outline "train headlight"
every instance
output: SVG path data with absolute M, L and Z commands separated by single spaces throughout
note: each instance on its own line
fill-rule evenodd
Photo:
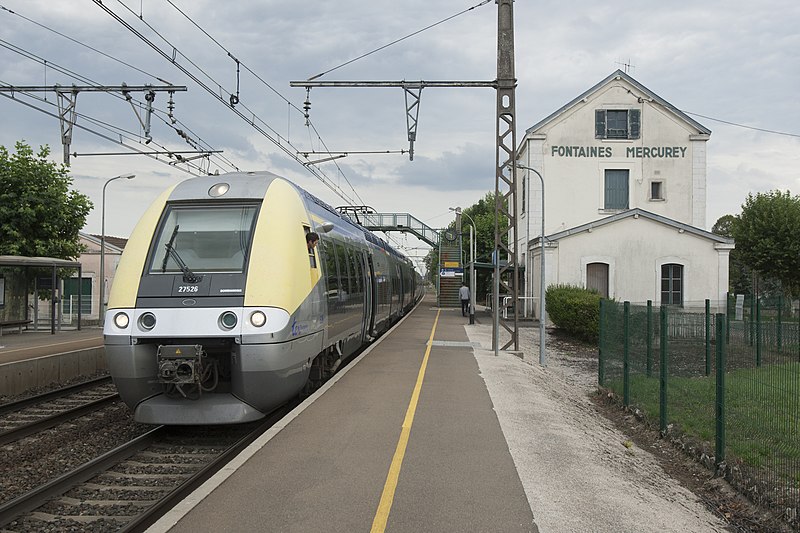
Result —
M 129 318 L 127 314 L 123 312 L 118 312 L 114 317 L 113 321 L 116 327 L 120 329 L 126 329 L 129 324 Z
M 234 312 L 230 311 L 226 311 L 220 315 L 219 322 L 220 326 L 225 329 L 230 330 L 236 326 L 238 322 L 238 317 Z
M 255 327 L 260 327 L 264 326 L 267 320 L 265 313 L 259 310 L 255 310 L 250 315 L 250 323 Z
M 156 318 L 154 314 L 150 312 L 146 312 L 140 316 L 138 322 L 139 326 L 142 330 L 149 331 L 155 327 L 156 323 Z
M 209 196 L 214 197 L 220 197 L 226 194 L 229 190 L 230 186 L 226 183 L 217 183 L 210 188 L 208 192 Z

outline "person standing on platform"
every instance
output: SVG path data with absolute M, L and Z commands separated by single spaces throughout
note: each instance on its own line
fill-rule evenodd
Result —
M 469 312 L 470 298 L 470 291 L 466 284 L 467 283 L 463 283 L 459 290 L 459 295 L 461 303 L 462 312 L 462 316 L 466 316 Z

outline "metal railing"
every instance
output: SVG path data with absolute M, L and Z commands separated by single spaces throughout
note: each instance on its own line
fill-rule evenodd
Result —
M 406 231 L 414 235 L 425 242 L 434 247 L 438 247 L 439 243 L 439 231 L 428 226 L 418 219 L 407 213 L 359 213 L 356 218 L 358 223 L 371 231 Z
M 707 300 L 704 313 L 688 313 L 677 307 L 640 305 L 601 300 L 598 383 L 622 396 L 624 405 L 637 408 L 662 431 L 689 444 L 707 465 L 718 468 L 730 482 L 760 504 L 787 511 L 787 519 L 796 526 L 800 523 L 800 357 L 800 324 L 796 316 L 790 323 L 759 319 L 759 312 L 736 321 L 734 311 L 713 314 Z
M 502 300 L 502 316 L 504 320 L 508 318 L 508 312 L 513 309 L 513 304 L 511 303 L 514 297 L 510 296 L 505 296 Z M 525 303 L 527 311 L 527 301 L 531 301 L 533 304 L 538 303 L 540 297 L 516 297 L 519 302 Z

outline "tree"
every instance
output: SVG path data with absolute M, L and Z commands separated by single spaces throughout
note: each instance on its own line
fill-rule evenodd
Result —
M 738 241 L 735 249 L 731 250 L 729 258 L 729 292 L 736 294 L 752 294 L 752 273 L 750 268 L 742 262 Z M 712 228 L 712 233 L 726 237 L 733 238 L 733 225 L 737 222 L 737 217 L 733 215 L 724 215 L 718 219 Z
M 495 199 L 495 192 L 489 192 L 476 203 L 462 211 L 462 247 L 466 252 L 466 260 L 469 260 L 469 232 L 470 218 L 475 222 L 476 262 L 490 263 L 494 247 Z M 476 269 L 476 298 L 491 291 L 491 280 L 493 274 L 492 270 Z M 424 259 L 429 279 L 434 284 L 439 272 L 439 255 L 437 249 L 432 249 Z M 507 244 L 507 219 L 501 218 L 501 226 L 500 230 L 503 242 Z M 447 228 L 454 228 L 456 222 L 451 222 Z
M 10 154 L 4 146 L 0 145 L 0 249 L 0 255 L 41 256 L 75 260 L 83 250 L 79 240 L 79 231 L 85 224 L 86 218 L 93 205 L 87 196 L 69 188 L 73 183 L 66 166 L 47 160 L 51 150 L 46 146 L 40 147 L 37 155 L 25 142 L 16 142 L 16 154 Z
M 731 228 L 743 263 L 757 272 L 761 276 L 777 280 L 794 295 L 800 293 L 800 210 L 800 197 L 791 195 L 789 191 L 783 192 L 776 190 L 766 193 L 750 194 L 742 208 L 742 213 L 734 222 Z
M 733 215 L 724 215 L 718 219 L 712 228 L 712 233 L 722 236 L 728 237 L 732 237 L 732 227 L 735 222 L 737 217 Z

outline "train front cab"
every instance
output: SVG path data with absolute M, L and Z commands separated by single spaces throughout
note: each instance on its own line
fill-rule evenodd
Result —
M 195 211 L 195 227 L 189 219 L 199 192 L 212 189 L 218 177 L 191 179 L 189 185 L 167 193 L 148 210 L 129 241 L 110 298 L 104 334 L 109 368 L 122 398 L 135 412 L 135 420 L 146 423 L 197 424 L 239 423 L 262 418 L 264 414 L 300 391 L 306 382 L 312 360 L 322 349 L 324 315 L 319 270 L 310 265 L 305 243 L 303 224 L 310 225 L 307 212 L 294 186 L 283 180 L 231 180 L 230 189 L 247 192 L 260 186 L 264 195 L 252 232 L 252 246 L 247 238 L 248 260 L 239 273 L 198 270 L 195 274 L 204 280 L 194 283 L 174 260 L 164 259 L 163 272 L 152 272 L 154 260 L 166 232 L 174 232 L 173 245 L 183 246 L 181 234 L 187 232 L 185 239 L 204 239 L 203 231 L 220 231 L 214 224 L 203 224 L 203 219 L 215 219 Z M 191 386 L 166 374 L 167 359 L 185 355 L 184 362 L 197 363 L 199 373 L 203 372 L 200 356 L 186 355 L 199 345 L 206 361 L 222 370 L 211 384 L 192 377 Z M 182 209 L 188 214 L 184 223 L 168 225 L 169 215 Z M 245 236 L 229 235 L 226 239 L 238 244 Z M 116 321 L 117 314 L 129 316 L 126 325 Z M 252 317 L 259 312 L 264 319 L 254 324 Z M 152 315 L 153 325 L 143 322 L 144 315 Z

